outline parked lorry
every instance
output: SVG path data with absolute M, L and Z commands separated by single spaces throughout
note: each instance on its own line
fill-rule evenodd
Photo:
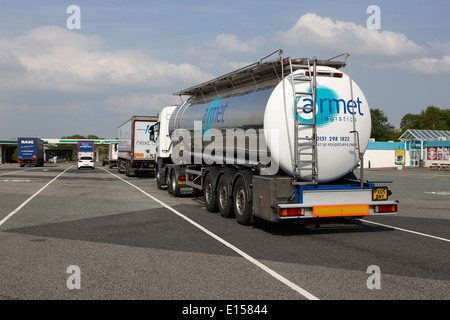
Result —
M 155 143 L 149 139 L 149 131 L 151 126 L 155 124 L 157 120 L 157 116 L 133 116 L 118 128 L 119 132 L 118 151 L 118 173 L 124 173 L 128 176 L 133 176 L 138 174 L 151 173 L 155 172 Z
M 109 157 L 108 155 L 109 161 L 109 167 L 110 169 L 117 166 L 118 158 L 118 143 L 111 143 L 109 146 Z
M 21 168 L 26 165 L 43 166 L 44 164 L 44 142 L 39 138 L 21 137 L 17 139 L 18 141 L 18 162 Z
M 94 141 L 78 141 L 78 159 L 80 159 L 82 157 L 92 157 L 93 161 L 95 154 L 94 156 L 95 151 L 94 146 Z
M 189 98 L 179 105 L 166 107 L 160 112 L 158 122 L 151 130 L 151 137 L 157 144 L 157 184 L 159 188 L 166 187 L 173 196 L 203 193 L 207 210 L 212 212 L 219 211 L 223 217 L 235 216 L 238 222 L 245 225 L 253 223 L 256 217 L 273 222 L 294 219 L 316 223 L 330 218 L 339 220 L 363 216 L 396 214 L 398 202 L 389 200 L 391 192 L 385 184 L 391 181 L 364 181 L 362 166 L 359 180 L 353 171 L 362 161 L 371 134 L 371 122 L 369 105 L 362 91 L 354 81 L 340 70 L 348 63 L 349 55 L 345 54 L 328 60 L 283 58 L 281 49 L 277 58 L 263 60 L 199 85 L 174 93 Z

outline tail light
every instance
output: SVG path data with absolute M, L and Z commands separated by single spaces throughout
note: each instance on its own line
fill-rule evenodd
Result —
M 278 214 L 280 217 L 293 216 L 300 216 L 304 215 L 304 208 L 280 208 L 282 209 L 278 209 Z
M 397 204 L 391 204 L 387 205 L 376 205 L 374 208 L 374 212 L 377 213 L 382 213 L 397 212 Z

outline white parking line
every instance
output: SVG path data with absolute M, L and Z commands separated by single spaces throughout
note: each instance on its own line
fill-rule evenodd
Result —
M 114 174 L 107 170 L 102 168 L 105 171 L 133 187 L 145 195 L 193 225 L 232 250 L 243 257 L 247 260 L 260 268 L 298 293 L 306 298 L 310 300 L 319 300 L 319 299 L 307 291 L 297 285 L 276 272 L 241 250 L 220 237 L 189 218 L 158 199 L 149 194 L 140 188 L 134 185 L 128 181 Z
M 22 204 L 0 221 L 0 226 L 2 225 L 10 218 L 19 211 L 29 202 L 42 191 L 47 187 L 54 181 L 58 178 L 68 170 L 74 166 L 71 166 L 59 174 L 49 182 L 43 187 L 25 201 Z
M 359 220 L 364 223 L 364 222 L 390 228 L 406 232 L 423 236 L 428 237 L 439 240 L 447 242 L 450 242 L 450 239 L 443 238 L 431 235 L 418 232 L 401 228 L 383 224 L 367 220 Z
M 0 174 L 0 176 L 3 176 L 15 173 L 19 173 L 33 169 L 34 168 L 30 168 L 21 170 L 15 171 L 13 171 L 2 174 Z
M 432 194 L 441 195 L 443 196 L 450 195 L 450 191 L 437 191 L 439 192 L 434 191 L 432 192 L 425 192 L 423 193 Z

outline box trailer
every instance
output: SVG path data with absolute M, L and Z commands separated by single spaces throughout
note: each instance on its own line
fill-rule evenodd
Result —
M 19 137 L 18 140 L 18 162 L 21 167 L 26 165 L 43 166 L 44 164 L 44 142 L 40 138 L 26 137 Z
M 149 135 L 150 127 L 155 124 L 158 118 L 155 116 L 134 116 L 118 127 L 119 134 L 118 149 L 118 172 L 124 173 L 128 176 L 133 176 L 139 174 L 154 173 L 155 169 L 155 150 L 156 146 L 154 142 L 150 140 Z
M 118 158 L 118 143 L 111 143 L 109 146 L 109 157 L 108 155 L 109 161 L 109 167 L 110 169 L 117 166 Z

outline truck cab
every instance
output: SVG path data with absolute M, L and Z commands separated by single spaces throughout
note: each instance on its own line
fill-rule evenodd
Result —
M 171 159 L 173 146 L 170 134 L 169 133 L 169 124 L 172 114 L 177 107 L 176 105 L 164 107 L 158 115 L 158 120 L 150 129 L 150 140 L 156 143 L 155 153 L 156 165 L 156 177 L 157 187 L 160 189 L 167 188 L 170 193 L 176 196 L 186 193 L 191 194 L 195 191 L 193 187 L 186 187 L 186 178 L 184 168 L 173 164 Z

